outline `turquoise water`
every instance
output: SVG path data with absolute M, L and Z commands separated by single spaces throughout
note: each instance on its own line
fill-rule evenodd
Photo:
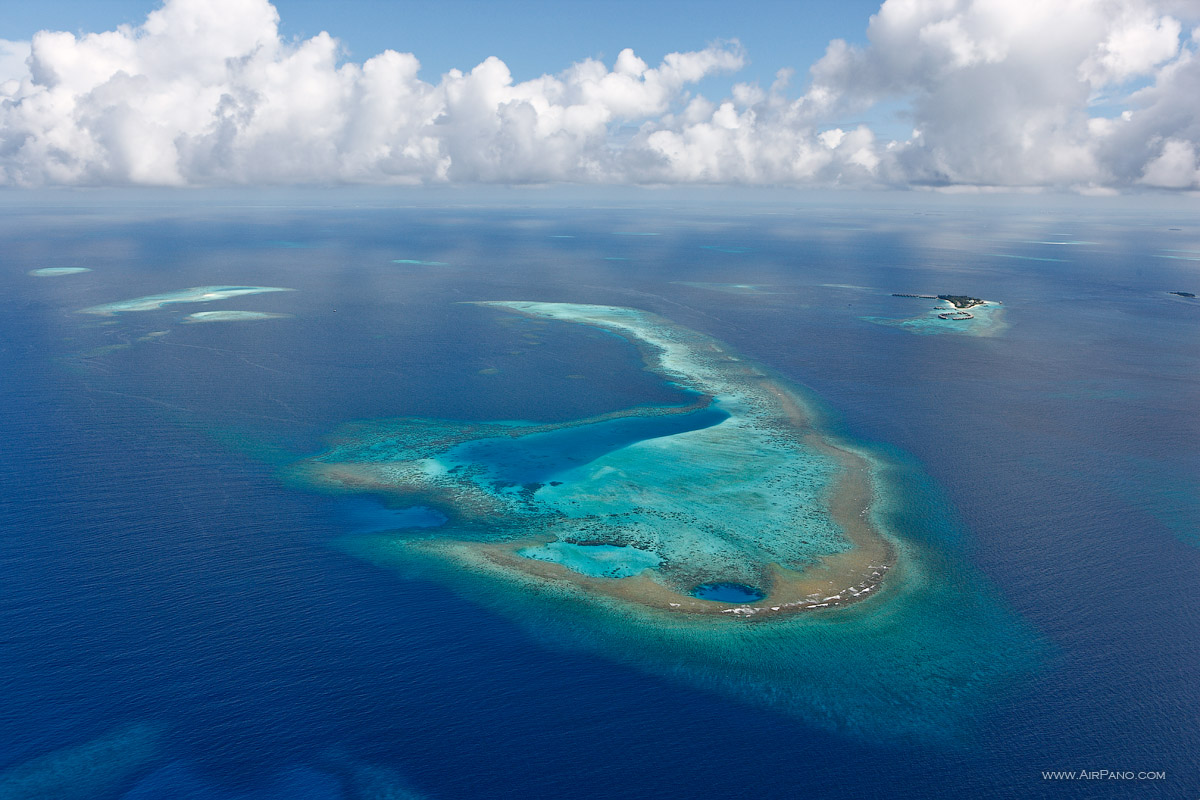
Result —
M 942 514 L 945 501 L 913 465 L 890 453 L 885 478 L 891 492 L 874 508 L 884 525 L 907 533 L 903 574 L 891 575 L 881 596 L 826 614 L 803 614 L 760 622 L 638 614 L 619 604 L 598 603 L 566 588 L 516 580 L 490 580 L 446 562 L 399 546 L 393 536 L 346 538 L 340 544 L 348 553 L 402 573 L 418 567 L 472 605 L 481 605 L 516 622 L 551 647 L 593 653 L 643 671 L 795 717 L 806 724 L 851 738 L 954 750 L 973 747 L 983 724 L 1007 695 L 1033 678 L 1054 653 L 1031 629 L 994 597 L 991 588 L 954 553 L 959 528 Z
M 401 529 L 420 529 L 440 527 L 448 521 L 446 516 L 437 510 L 426 506 L 409 506 L 398 508 L 392 508 L 380 502 L 363 498 L 351 497 L 340 499 L 338 506 L 338 516 L 344 520 L 349 529 L 357 533 L 368 533 Z
M 578 573 L 592 577 L 607 578 L 625 578 L 639 574 L 645 570 L 658 568 L 664 560 L 653 552 L 629 546 L 602 544 L 576 544 L 559 540 L 543 545 L 524 548 L 518 551 L 519 555 L 532 559 L 560 564 Z
M 729 418 L 729 414 L 719 408 L 709 407 L 686 413 L 622 417 L 558 428 L 539 433 L 472 440 L 452 448 L 438 459 L 450 469 L 479 469 L 491 481 L 497 484 L 525 485 L 543 483 L 563 473 L 594 461 L 602 456 L 641 441 L 671 436 L 716 425 Z
M 969 319 L 942 319 L 939 315 L 958 311 L 949 301 L 941 301 L 918 316 L 899 318 L 872 316 L 861 317 L 866 321 L 882 325 L 899 328 L 907 332 L 922 335 L 948 334 L 974 336 L 994 336 L 1003 332 L 1007 327 L 1003 304 L 990 300 L 966 310 L 973 316 Z M 922 299 L 912 298 L 897 298 L 912 302 L 931 302 Z
M 844 533 L 828 512 L 827 496 L 839 471 L 832 457 L 803 441 L 803 434 L 787 420 L 778 399 L 759 383 L 763 375 L 735 357 L 722 354 L 717 343 L 653 316 L 625 308 L 506 302 L 496 312 L 564 320 L 613 332 L 645 348 L 649 367 L 690 393 L 715 396 L 710 406 L 682 413 L 658 407 L 637 407 L 610 416 L 540 426 L 513 422 L 467 423 L 422 419 L 367 421 L 337 433 L 337 445 L 300 466 L 300 472 L 321 485 L 429 498 L 455 521 L 446 531 L 464 537 L 545 537 L 582 545 L 618 545 L 646 551 L 660 561 L 651 568 L 655 580 L 684 594 L 697 583 L 723 581 L 763 584 L 771 563 L 798 570 L 849 547 Z

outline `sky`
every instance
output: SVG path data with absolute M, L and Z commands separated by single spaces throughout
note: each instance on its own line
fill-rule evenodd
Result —
M 1200 0 L 818 0 L 735 4 L 710 0 L 593 3 L 525 2 L 262 0 L 47 0 L 13 5 L 0 19 L 0 186 L 451 185 L 702 185 L 1093 193 L 1200 192 Z

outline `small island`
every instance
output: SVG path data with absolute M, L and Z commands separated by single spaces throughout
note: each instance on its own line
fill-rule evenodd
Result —
M 900 320 L 883 317 L 862 317 L 866 320 L 878 324 L 902 327 L 912 333 L 928 334 L 943 333 L 960 333 L 975 336 L 992 336 L 1006 327 L 1002 319 L 1003 305 L 1000 301 L 988 300 L 968 295 L 903 293 L 895 292 L 890 296 L 937 301 L 920 316 Z
M 940 294 L 935 297 L 941 300 L 949 302 L 957 309 L 964 310 L 977 306 L 983 305 L 985 301 L 979 298 L 962 295 L 952 295 Z
M 1177 291 L 1173 291 L 1168 293 L 1170 294 L 1186 298 L 1195 298 L 1196 294 L 1191 292 Z
M 892 296 L 897 297 L 903 297 L 927 299 L 936 299 L 950 302 L 956 309 L 965 310 L 977 306 L 984 305 L 986 301 L 982 299 L 963 295 L 954 295 L 942 294 L 936 295 L 904 293 L 893 293 Z

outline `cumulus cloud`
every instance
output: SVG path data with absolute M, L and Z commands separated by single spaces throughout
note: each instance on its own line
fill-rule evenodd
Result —
M 626 49 L 610 64 L 587 58 L 555 74 L 517 83 L 499 57 L 427 82 L 415 55 L 388 50 L 360 64 L 344 61 L 337 40 L 325 33 L 298 43 L 280 39 L 276 9 L 265 0 L 169 0 L 140 26 L 84 35 L 42 31 L 28 43 L 0 41 L 0 183 L 16 185 L 73 184 L 181 185 L 328 182 L 411 183 L 470 182 L 740 183 L 833 185 L 1053 187 L 1090 191 L 1115 188 L 1200 189 L 1200 29 L 1186 29 L 1191 0 L 887 0 L 868 23 L 866 46 L 833 41 L 802 84 L 784 68 L 770 87 L 738 83 L 727 98 L 707 99 L 694 86 L 710 75 L 739 71 L 746 59 L 736 42 L 668 55 L 654 67 Z M 914 133 L 901 141 L 886 140 L 867 124 L 845 123 L 883 101 L 905 105 Z

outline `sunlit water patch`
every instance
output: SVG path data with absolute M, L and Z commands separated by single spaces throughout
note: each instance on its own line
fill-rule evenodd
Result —
M 673 284 L 723 293 L 745 295 L 773 294 L 763 286 L 758 284 L 701 282 L 689 281 L 672 281 Z
M 558 644 L 586 647 L 635 666 L 795 713 L 819 725 L 861 734 L 936 736 L 960 735 L 996 694 L 1019 679 L 1037 661 L 1033 640 L 942 547 L 948 534 L 943 512 L 917 475 L 822 430 L 814 413 L 795 389 L 711 339 L 644 312 L 613 307 L 511 302 L 485 304 L 507 312 L 586 325 L 618 334 L 641 348 L 648 368 L 697 398 L 689 406 L 640 406 L 568 423 L 468 422 L 415 418 L 366 421 L 343 427 L 329 449 L 296 465 L 288 474 L 302 485 L 340 495 L 366 493 L 444 513 L 445 525 L 347 537 L 340 546 L 375 563 L 408 569 L 417 562 L 462 595 L 517 619 Z
M 985 254 L 990 257 L 1043 262 L 1068 263 L 1068 260 L 1048 257 L 1040 257 L 1012 254 L 990 253 Z

